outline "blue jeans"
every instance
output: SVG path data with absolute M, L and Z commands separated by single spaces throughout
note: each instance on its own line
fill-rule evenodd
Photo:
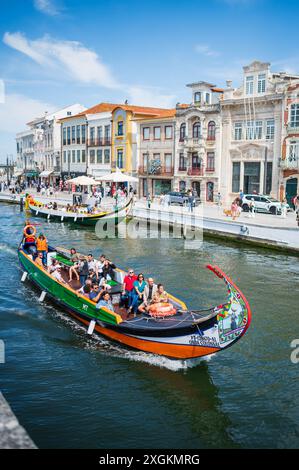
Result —
M 43 257 L 42 255 L 42 262 L 45 267 L 47 264 L 47 251 L 38 251 L 38 253 L 42 253 Z
M 86 275 L 80 275 L 82 274 L 79 275 L 81 286 L 84 286 L 86 282 L 88 276 Z
M 142 303 L 142 299 L 139 299 L 139 295 L 138 295 L 135 290 L 135 293 L 132 291 L 133 292 L 131 306 L 134 313 L 135 314 L 137 314 L 138 308 L 141 303 Z

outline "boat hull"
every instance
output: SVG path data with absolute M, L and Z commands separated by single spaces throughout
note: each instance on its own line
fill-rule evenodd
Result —
M 108 220 L 116 225 L 122 221 L 126 218 L 131 208 L 132 204 L 132 199 L 126 205 L 116 210 L 108 212 L 104 212 L 97 214 L 88 215 L 76 214 L 71 214 L 65 211 L 53 210 L 48 209 L 43 207 L 39 207 L 35 205 L 29 204 L 29 208 L 33 216 L 39 216 L 45 218 L 50 221 L 62 222 L 66 222 L 78 225 L 87 226 L 94 226 L 100 221 L 104 222 Z

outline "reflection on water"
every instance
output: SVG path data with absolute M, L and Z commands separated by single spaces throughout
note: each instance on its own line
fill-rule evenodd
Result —
M 297 258 L 205 240 L 199 250 L 184 250 L 183 240 L 98 240 L 92 228 L 79 230 L 69 225 L 35 219 L 53 244 L 72 246 L 84 252 L 104 253 L 125 269 L 131 267 L 164 282 L 168 291 L 177 294 L 193 309 L 217 304 L 224 299 L 226 292 L 222 283 L 204 268 L 207 263 L 217 264 L 239 284 L 249 300 L 253 311 L 253 322 L 245 337 L 230 349 L 203 360 L 177 361 L 127 349 L 99 337 L 87 337 L 86 330 L 49 303 L 38 304 L 38 291 L 20 283 L 21 274 L 15 251 L 20 238 L 22 221 L 18 207 L 0 205 L 0 248 L 0 338 L 5 340 L 7 363 L 0 366 L 1 389 L 39 447 L 161 447 L 185 448 L 240 447 L 299 447 L 298 367 L 290 362 L 290 343 L 297 335 L 299 267 Z

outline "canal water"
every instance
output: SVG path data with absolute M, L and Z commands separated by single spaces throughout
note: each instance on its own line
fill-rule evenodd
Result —
M 299 366 L 290 361 L 292 339 L 299 338 L 298 307 L 299 268 L 297 258 L 272 252 L 207 240 L 196 250 L 185 249 L 183 240 L 98 240 L 92 229 L 78 230 L 66 225 L 36 219 L 52 243 L 99 255 L 103 252 L 123 268 L 134 267 L 136 271 L 153 275 L 157 281 L 162 280 L 169 292 L 176 294 L 194 308 L 215 305 L 224 299 L 225 289 L 221 281 L 205 268 L 206 263 L 217 264 L 235 280 L 250 301 L 253 314 L 252 324 L 245 336 L 233 347 L 204 360 L 176 361 L 126 349 L 99 338 L 87 337 L 85 329 L 79 326 L 50 304 L 39 305 L 38 292 L 20 281 L 21 274 L 16 253 L 24 218 L 17 206 L 0 205 L 0 337 L 6 344 L 6 364 L 0 364 L 0 387 L 19 419 L 39 448 L 153 448 L 274 448 L 299 447 Z

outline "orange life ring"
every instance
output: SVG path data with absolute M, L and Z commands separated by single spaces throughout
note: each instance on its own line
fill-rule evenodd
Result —
M 29 236 L 35 237 L 36 233 L 36 229 L 35 227 L 31 225 L 27 225 L 27 227 L 26 225 L 23 232 L 26 238 L 27 237 L 31 237 Z M 32 229 L 33 229 L 33 233 L 29 233 L 27 232 L 29 228 Z
M 175 315 L 176 311 L 176 310 L 173 306 L 173 305 L 167 302 L 160 302 L 154 304 L 149 307 L 149 314 L 154 317 L 163 317 Z

